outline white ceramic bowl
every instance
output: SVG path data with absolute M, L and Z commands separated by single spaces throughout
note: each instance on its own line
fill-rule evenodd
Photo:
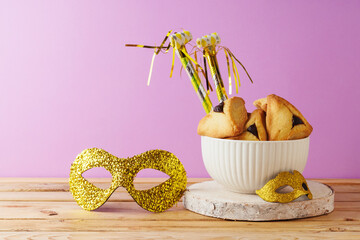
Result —
M 202 136 L 201 139 L 202 157 L 207 171 L 212 178 L 229 190 L 242 193 L 253 193 L 264 186 L 269 180 L 273 178 L 279 173 L 283 171 L 289 171 L 296 170 L 302 173 L 305 167 L 307 161 L 309 149 L 309 137 L 297 140 L 281 141 L 255 141 L 233 140 L 221 139 Z

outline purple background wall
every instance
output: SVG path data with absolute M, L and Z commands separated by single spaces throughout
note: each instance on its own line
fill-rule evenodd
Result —
M 198 121 L 203 117 L 204 112 L 186 74 L 179 75 L 180 64 L 177 58 L 173 78 L 169 79 L 171 54 L 159 55 L 155 62 L 151 86 L 146 85 L 152 50 L 125 47 L 125 43 L 159 44 L 168 30 L 184 28 L 192 32 L 194 38 L 217 31 L 222 39 L 222 45 L 229 47 L 248 69 L 254 81 L 252 86 L 241 70 L 242 85 L 238 95 L 246 99 L 248 111 L 253 111 L 252 101 L 272 93 L 282 96 L 299 108 L 314 128 L 311 138 L 309 160 L 304 173 L 306 177 L 329 178 L 360 178 L 359 118 L 360 52 L 360 1 L 163 1 L 0 1 L 0 177 L 68 177 L 71 162 L 84 148 L 100 147 L 119 157 L 127 157 L 152 149 L 160 148 L 173 152 L 183 163 L 190 177 L 208 177 L 202 162 L 200 147 L 200 138 L 196 133 Z M 219 53 L 222 75 L 226 79 L 227 73 L 224 53 Z M 156 176 L 150 171 L 142 176 Z M 216 102 L 214 92 L 211 98 Z

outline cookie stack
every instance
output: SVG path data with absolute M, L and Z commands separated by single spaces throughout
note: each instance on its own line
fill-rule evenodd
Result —
M 257 100 L 253 104 L 258 108 L 251 113 L 246 112 L 244 99 L 237 97 L 233 97 L 224 101 L 218 105 L 208 114 L 200 120 L 197 131 L 199 135 L 217 138 L 224 138 L 238 140 L 265 141 L 268 140 L 272 141 L 300 139 L 308 137 L 311 133 L 313 129 L 310 124 L 296 107 L 286 100 L 274 94 Z

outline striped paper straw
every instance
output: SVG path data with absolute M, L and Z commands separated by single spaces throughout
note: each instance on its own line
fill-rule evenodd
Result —
M 226 100 L 228 98 L 225 89 L 223 82 L 223 81 L 220 74 L 219 67 L 216 55 L 216 51 L 215 46 L 220 43 L 220 39 L 217 33 L 213 33 L 210 35 L 206 35 L 202 37 L 197 39 L 196 43 L 199 48 L 203 48 L 206 58 L 210 67 L 211 74 L 213 78 L 215 84 L 217 96 L 219 101 L 222 102 Z
M 204 110 L 208 113 L 212 110 L 212 104 L 210 99 L 207 93 L 202 84 L 198 74 L 188 56 L 189 56 L 185 48 L 185 44 L 192 40 L 192 36 L 190 32 L 186 31 L 176 33 L 169 36 L 171 46 L 175 49 L 175 51 L 181 62 L 188 75 L 195 90 L 203 106 Z

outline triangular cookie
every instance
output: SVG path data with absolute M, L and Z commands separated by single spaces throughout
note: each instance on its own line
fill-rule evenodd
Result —
M 302 114 L 290 103 L 286 100 L 274 94 L 267 96 L 266 127 L 268 134 L 268 140 L 288 140 L 299 139 L 307 137 L 310 135 L 313 129 L 312 127 Z
M 256 109 L 251 113 L 249 118 L 245 126 L 245 131 L 238 136 L 230 138 L 230 139 L 239 140 L 243 140 L 262 141 L 267 141 L 266 123 L 265 121 L 266 115 L 264 111 L 260 109 Z
M 255 100 L 253 103 L 253 105 L 259 109 L 261 109 L 266 112 L 267 110 L 267 98 L 260 98 L 262 99 Z
M 240 134 L 244 129 L 245 124 L 248 118 L 244 100 L 239 97 L 233 97 L 226 100 L 222 103 L 215 107 L 213 111 L 208 114 L 200 120 L 197 131 L 199 135 L 212 137 L 217 138 L 222 138 L 235 136 Z

